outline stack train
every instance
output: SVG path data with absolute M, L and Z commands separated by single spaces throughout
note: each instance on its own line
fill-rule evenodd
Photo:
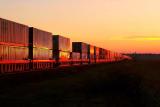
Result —
M 131 60 L 132 58 L 126 55 L 125 55 L 98 47 L 97 47 L 93 45 L 82 42 L 70 42 L 70 39 L 59 35 L 52 35 L 52 33 L 32 27 L 4 19 L 0 18 L 0 72 L 1 74 L 8 73 L 13 73 L 31 71 L 42 70 L 51 69 L 58 66 L 67 65 L 69 66 L 85 64 L 103 63 L 110 62 L 115 62 L 125 60 Z M 72 44 L 72 51 L 70 51 L 71 46 Z

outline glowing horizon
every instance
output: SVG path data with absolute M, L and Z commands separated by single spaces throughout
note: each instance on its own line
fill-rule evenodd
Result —
M 13 0 L 15 1 L 7 0 L 0 0 L 0 11 L 1 15 L 0 17 L 11 20 L 31 26 L 46 30 L 50 32 L 68 37 L 73 41 L 81 41 L 89 43 L 93 45 L 105 48 L 113 51 L 129 53 L 137 52 L 144 53 L 160 53 L 160 12 L 159 14 L 160 8 L 159 6 L 160 2 L 159 0 L 91 0 L 93 1 L 87 0 L 34 0 Z

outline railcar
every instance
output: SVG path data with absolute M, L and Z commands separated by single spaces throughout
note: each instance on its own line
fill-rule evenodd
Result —
M 95 63 L 95 57 L 94 52 L 95 54 L 94 50 L 94 46 L 90 44 L 88 44 L 88 55 L 89 63 L 92 64 L 90 63 Z
M 128 56 L 102 48 L 89 44 L 82 42 L 72 42 L 72 52 L 70 49 L 71 46 L 70 42 L 70 38 L 65 37 L 60 35 L 52 35 L 52 33 L 47 31 L 32 27 L 11 21 L 4 19 L 0 18 L 0 73 L 11 73 L 20 72 L 31 71 L 42 70 L 51 69 L 58 66 L 65 65 L 71 66 L 75 65 L 88 64 L 98 63 L 115 62 L 125 60 L 132 60 L 132 58 Z
M 99 47 L 94 46 L 94 57 L 95 63 L 98 63 L 99 61 Z
M 70 39 L 66 37 L 59 35 L 53 35 L 53 42 L 52 40 L 53 46 L 53 59 L 56 60 L 56 65 L 63 65 L 64 64 L 65 65 L 70 64 Z
M 80 53 L 81 64 L 88 64 L 89 63 L 88 50 L 88 44 L 83 42 L 72 42 L 72 52 L 76 52 Z
M 102 48 L 99 48 L 99 63 L 103 63 L 106 62 L 106 51 L 105 53 L 106 50 Z
M 70 57 L 71 65 L 74 65 L 81 64 L 80 52 L 79 54 L 79 52 L 70 52 Z
M 0 18 L 0 72 L 3 73 L 9 72 L 12 73 L 17 71 L 19 72 L 24 71 L 29 69 L 28 52 L 28 33 L 29 27 L 26 25 L 25 25 L 11 21 L 4 19 Z
M 30 27 L 29 30 L 29 52 L 30 68 L 31 70 L 46 69 L 52 68 L 55 61 L 52 58 L 52 52 L 53 48 L 52 39 L 52 33 L 45 31 L 32 27 Z

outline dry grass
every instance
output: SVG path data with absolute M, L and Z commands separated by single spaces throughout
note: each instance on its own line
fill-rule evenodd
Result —
M 114 107 L 135 107 L 139 106 L 144 107 L 160 107 L 160 69 L 159 64 L 160 66 L 160 61 L 147 61 L 143 62 L 138 61 L 134 62 L 125 62 L 105 64 L 85 66 L 81 67 L 62 68 L 57 70 L 57 72 L 33 73 L 25 75 L 11 76 L 13 78 L 8 80 L 1 80 L 0 99 L 0 105 L 11 106 L 30 107 L 34 106 L 57 107 L 61 107 L 65 106 L 70 107 Z

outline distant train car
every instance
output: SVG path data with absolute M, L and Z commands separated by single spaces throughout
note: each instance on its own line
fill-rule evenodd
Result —
M 126 55 L 108 50 L 85 43 L 81 42 L 72 42 L 72 53 L 70 50 L 70 38 L 68 38 L 58 35 L 52 35 L 52 33 L 38 29 L 33 27 L 29 27 L 26 25 L 20 24 L 15 22 L 0 18 L 0 73 L 9 73 L 20 72 L 38 70 L 43 70 L 50 69 L 56 66 L 68 64 L 66 65 L 71 66 L 75 64 L 84 64 L 101 63 L 112 62 L 116 62 L 124 60 L 132 60 L 132 58 Z
M 94 46 L 89 44 L 88 44 L 88 53 L 89 63 L 95 63 L 95 57 L 94 52 L 95 54 L 94 50 Z
M 114 55 L 115 53 L 115 58 L 114 59 L 116 62 L 119 61 L 119 53 L 115 52 Z
M 30 68 L 34 70 L 39 69 L 48 69 L 53 67 L 54 60 L 50 60 L 52 59 L 52 48 L 53 50 L 52 44 L 53 46 L 52 41 L 52 33 L 35 28 L 31 27 L 29 29 L 29 59 L 31 60 L 30 64 Z
M 94 46 L 94 55 L 95 63 L 98 63 L 99 61 L 99 47 Z
M 120 53 L 116 53 L 116 61 L 122 61 L 122 54 Z
M 88 52 L 88 44 L 81 42 L 72 42 L 72 52 L 79 52 L 80 53 L 81 63 L 89 63 Z
M 105 52 L 106 56 L 105 54 L 106 62 L 110 62 L 110 50 L 107 50 L 106 48 Z
M 102 62 L 106 62 L 106 50 L 102 48 L 99 48 L 99 62 L 104 63 Z
M 70 52 L 70 56 L 71 64 L 80 64 L 81 62 L 80 53 L 78 52 Z
M 59 35 L 53 35 L 53 59 L 56 60 L 57 64 L 69 64 L 70 62 L 70 39 Z
M 110 51 L 110 62 L 114 62 L 114 52 L 112 51 Z
M 29 69 L 29 64 L 27 58 L 28 60 L 28 29 L 29 29 L 27 25 L 20 24 L 15 22 L 0 18 L 0 71 L 1 73 L 16 72 L 21 72 Z

